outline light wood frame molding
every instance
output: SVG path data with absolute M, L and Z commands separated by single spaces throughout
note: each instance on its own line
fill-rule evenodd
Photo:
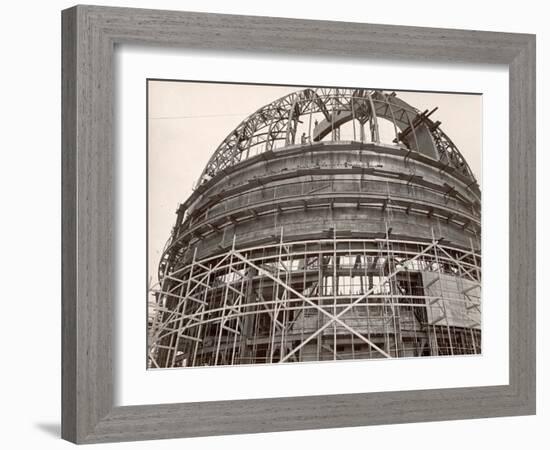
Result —
M 78 443 L 86 443 L 247 433 L 534 414 L 535 408 L 535 47 L 535 35 L 352 23 L 91 6 L 76 6 L 62 12 L 62 348 L 62 438 Z M 496 386 L 246 400 L 128 406 L 114 406 L 112 361 L 114 293 L 114 173 L 113 104 L 114 97 L 113 56 L 116 44 L 143 44 L 171 47 L 294 55 L 305 54 L 331 58 L 386 58 L 422 61 L 503 64 L 509 67 L 510 218 L 509 341 L 509 385 Z

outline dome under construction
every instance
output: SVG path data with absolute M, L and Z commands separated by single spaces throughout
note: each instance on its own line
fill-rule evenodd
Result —
M 475 354 L 481 353 L 481 273 L 480 234 L 481 196 L 479 186 L 465 158 L 433 117 L 435 109 L 420 111 L 388 91 L 359 89 L 311 88 L 293 92 L 257 110 L 232 130 L 213 153 L 189 197 L 177 208 L 177 219 L 163 253 L 158 270 L 158 288 L 154 289 L 155 306 L 149 322 L 149 367 L 155 368 Z

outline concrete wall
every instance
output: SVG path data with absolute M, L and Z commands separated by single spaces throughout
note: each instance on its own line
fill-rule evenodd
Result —
M 197 247 L 197 257 L 205 257 L 232 245 L 234 235 L 238 248 L 268 242 L 278 241 L 283 228 L 285 240 L 326 237 L 331 230 L 355 237 L 383 237 L 389 228 L 393 237 L 424 240 L 443 238 L 447 243 L 466 248 L 479 248 L 480 224 L 479 190 L 474 180 L 466 178 L 434 160 L 398 147 L 356 143 L 335 142 L 291 147 L 254 158 L 232 167 L 228 172 L 199 187 L 186 204 L 185 220 L 177 227 L 177 235 L 170 252 L 181 252 L 187 248 L 186 261 L 192 256 L 191 248 Z

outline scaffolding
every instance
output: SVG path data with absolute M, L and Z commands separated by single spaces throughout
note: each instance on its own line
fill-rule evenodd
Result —
M 157 319 L 150 329 L 149 361 L 152 367 L 200 366 L 377 358 L 477 354 L 481 352 L 480 254 L 443 245 L 437 241 L 423 243 L 390 239 L 339 239 L 335 231 L 333 239 L 285 243 L 283 230 L 277 245 L 231 250 L 223 255 L 197 260 L 164 278 L 161 286 L 155 290 Z

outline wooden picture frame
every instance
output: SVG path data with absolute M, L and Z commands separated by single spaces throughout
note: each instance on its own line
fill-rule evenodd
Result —
M 62 12 L 62 209 L 62 438 L 77 443 L 87 443 L 247 433 L 535 414 L 535 35 L 365 24 L 89 6 L 76 6 Z M 145 44 L 196 49 L 252 51 L 268 54 L 309 54 L 325 58 L 366 57 L 481 64 L 505 64 L 509 70 L 510 215 L 509 344 L 509 385 L 246 400 L 127 406 L 113 406 L 113 325 L 115 265 L 113 258 L 114 177 L 113 98 L 113 55 L 116 44 Z

